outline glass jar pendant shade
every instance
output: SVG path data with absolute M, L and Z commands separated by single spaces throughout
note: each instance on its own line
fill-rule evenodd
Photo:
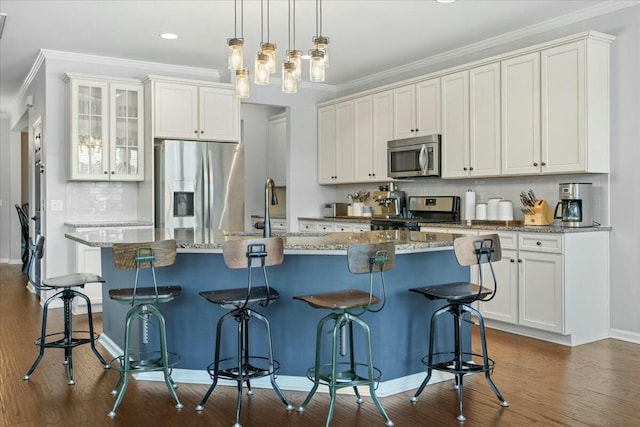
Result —
M 268 42 L 263 42 L 265 43 L 261 43 L 261 52 L 268 56 L 268 67 L 270 73 L 274 73 L 277 67 L 276 52 L 276 45 L 272 43 Z
M 255 70 L 254 83 L 258 85 L 268 85 L 270 81 L 270 76 L 271 72 L 269 68 L 269 60 L 268 55 L 261 52 L 259 52 L 256 57 L 255 64 Z
M 235 93 L 238 98 L 248 98 L 250 94 L 249 72 L 247 68 L 244 68 L 240 70 L 236 70 Z
M 283 63 L 282 70 L 282 93 L 296 93 L 297 91 L 298 81 L 296 77 L 296 65 L 292 62 L 288 61 Z
M 314 36 L 312 40 L 313 43 L 315 47 L 315 49 L 322 51 L 324 53 L 324 57 L 325 67 L 329 67 L 329 60 L 328 49 L 329 39 L 328 37 L 320 36 Z
M 302 80 L 302 51 L 298 50 L 287 50 L 287 56 L 288 62 L 292 62 L 295 66 L 295 73 L 297 82 Z
M 228 56 L 228 70 L 243 70 L 243 39 L 237 38 L 232 38 L 228 40 L 228 45 L 229 49 Z
M 325 71 L 324 54 L 321 50 L 317 49 L 310 50 L 310 80 L 313 82 L 323 82 L 325 79 Z

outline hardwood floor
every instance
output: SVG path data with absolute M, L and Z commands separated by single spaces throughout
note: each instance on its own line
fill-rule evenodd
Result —
M 24 289 L 25 279 L 17 265 L 0 264 L 0 426 L 128 426 L 232 426 L 234 418 L 236 392 L 234 387 L 218 387 L 201 414 L 194 409 L 206 390 L 206 385 L 180 384 L 177 392 L 185 408 L 180 411 L 175 409 L 163 383 L 132 382 L 114 420 L 106 417 L 115 399 L 109 394 L 117 379 L 117 371 L 104 371 L 88 346 L 81 346 L 74 351 L 75 386 L 68 386 L 61 351 L 49 349 L 29 382 L 21 380 L 38 352 L 32 341 L 39 335 L 41 310 L 38 299 Z M 640 345 L 610 339 L 572 348 L 490 330 L 487 331 L 490 353 L 497 363 L 493 379 L 511 406 L 503 410 L 482 376 L 465 376 L 465 427 L 484 426 L 636 426 L 640 421 Z M 396 426 L 458 426 L 456 398 L 450 381 L 426 387 L 416 406 L 408 402 L 415 390 L 380 399 Z M 242 426 L 282 426 L 303 427 L 324 425 L 329 401 L 327 393 L 317 394 L 304 414 L 286 411 L 270 389 L 257 389 L 252 397 L 243 399 Z M 339 396 L 332 426 L 365 427 L 384 424 L 369 397 L 359 409 L 352 396 Z M 300 404 L 306 393 L 284 391 L 293 404 Z M 55 310 L 52 319 L 61 324 L 60 310 Z M 101 315 L 95 316 L 97 331 L 102 329 Z M 75 328 L 84 329 L 82 322 L 78 315 Z M 106 350 L 98 347 L 107 358 Z

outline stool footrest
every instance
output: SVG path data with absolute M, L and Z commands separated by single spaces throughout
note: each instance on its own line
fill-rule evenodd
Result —
M 250 380 L 276 374 L 280 368 L 279 362 L 274 359 L 272 367 L 269 367 L 269 358 L 257 356 L 249 356 L 247 360 L 241 366 L 241 371 L 238 367 L 237 359 L 232 357 L 219 360 L 217 375 L 220 378 L 238 381 Z M 215 365 L 215 361 L 206 368 L 212 380 L 216 374 Z
M 374 375 L 373 379 L 365 377 L 352 370 L 350 362 L 341 362 L 337 364 L 335 383 L 336 388 L 357 386 L 362 385 L 367 385 L 372 383 L 377 384 L 382 376 L 381 370 L 375 367 L 372 367 Z M 331 363 L 322 365 L 321 370 L 316 376 L 315 366 L 308 369 L 306 375 L 309 380 L 313 382 L 318 382 L 324 385 L 332 385 L 332 374 Z M 356 368 L 360 367 L 368 371 L 368 365 L 364 363 L 355 363 Z
M 429 364 L 428 360 L 428 356 L 426 356 L 422 359 L 422 363 L 429 368 L 435 370 L 448 372 L 456 374 L 462 374 L 484 372 L 488 372 L 492 373 L 495 366 L 495 361 L 489 357 L 487 367 L 482 363 L 476 363 L 473 361 L 473 357 L 478 357 L 482 358 L 483 354 L 463 352 L 462 355 L 466 360 L 461 360 L 460 369 L 456 368 L 456 359 L 453 358 L 444 362 L 433 363 Z M 432 357 L 436 358 L 442 355 L 449 355 L 454 356 L 455 352 L 443 352 L 439 353 L 434 353 Z
M 130 353 L 129 368 L 127 372 L 133 372 L 131 373 L 150 371 L 162 370 L 166 368 L 172 368 L 180 362 L 180 357 L 177 353 L 167 352 L 168 357 L 166 367 L 162 362 L 162 357 L 161 352 L 157 351 L 149 352 Z M 122 372 L 124 369 L 124 355 L 121 355 L 111 360 L 110 365 L 112 365 L 114 361 L 118 361 L 119 365 L 118 370 Z
M 96 341 L 99 335 L 95 332 L 92 336 L 89 331 L 72 331 L 69 341 L 65 340 L 65 332 L 56 332 L 46 335 L 45 336 L 45 342 L 43 343 L 40 337 L 35 340 L 33 344 L 46 348 L 73 348 L 78 346 Z

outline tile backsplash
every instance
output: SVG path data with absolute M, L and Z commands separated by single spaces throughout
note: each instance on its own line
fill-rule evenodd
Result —
M 79 182 L 69 181 L 66 185 L 66 196 L 67 200 L 66 221 L 80 221 L 133 220 L 137 219 L 137 205 L 138 185 L 134 182 Z
M 513 202 L 514 210 L 514 219 L 523 219 L 524 215 L 519 209 L 521 204 L 519 197 L 520 192 L 532 189 L 535 193 L 538 199 L 545 199 L 553 209 L 558 201 L 559 184 L 571 182 L 589 182 L 593 184 L 592 189 L 594 221 L 604 225 L 609 225 L 609 176 L 605 174 L 583 174 L 579 175 L 562 175 L 464 179 L 456 180 L 433 178 L 422 178 L 404 181 L 400 180 L 395 181 L 397 188 L 406 192 L 407 196 L 460 196 L 464 201 L 464 193 L 469 189 L 476 192 L 476 202 L 485 202 L 492 197 L 499 197 Z M 371 192 L 378 190 L 378 184 L 343 185 L 336 187 L 336 202 L 348 202 L 347 195 L 363 188 Z

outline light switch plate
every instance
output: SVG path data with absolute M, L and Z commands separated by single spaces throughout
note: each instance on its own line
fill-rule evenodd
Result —
M 63 211 L 63 201 L 61 200 L 51 200 L 51 211 Z

